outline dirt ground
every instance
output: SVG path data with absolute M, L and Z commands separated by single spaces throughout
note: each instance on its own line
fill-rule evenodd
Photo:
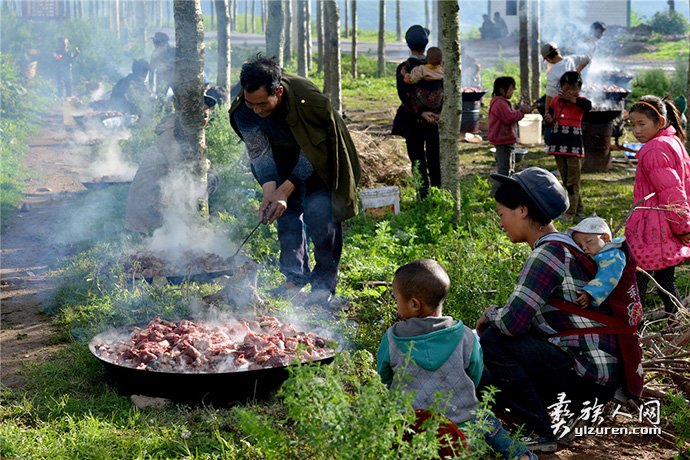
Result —
M 24 161 L 31 176 L 28 180 L 24 205 L 2 234 L 1 246 L 2 264 L 0 271 L 1 326 L 0 331 L 0 384 L 19 390 L 24 384 L 23 369 L 25 364 L 47 360 L 64 345 L 59 344 L 50 317 L 43 313 L 53 305 L 56 283 L 52 271 L 67 254 L 65 248 L 54 245 L 51 240 L 59 216 L 68 204 L 86 191 L 78 179 L 79 175 L 72 144 L 68 143 L 72 134 L 63 128 L 61 114 L 55 113 L 45 117 L 42 131 L 31 141 L 30 150 Z M 579 438 L 567 448 L 555 454 L 539 456 L 544 459 L 644 459 L 654 460 L 672 458 L 678 452 L 666 444 L 659 445 L 659 438 L 638 436 L 618 437 L 597 437 Z M 401 169 L 409 168 L 402 159 Z

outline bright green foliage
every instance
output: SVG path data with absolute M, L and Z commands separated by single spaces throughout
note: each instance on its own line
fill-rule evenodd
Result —
M 661 410 L 661 414 L 664 419 L 670 421 L 676 435 L 676 445 L 681 449 L 690 439 L 690 412 L 688 409 L 688 402 L 686 398 L 683 394 L 670 393 L 663 403 Z
M 641 71 L 633 81 L 631 99 L 636 100 L 645 95 L 655 95 L 661 97 L 670 95 L 672 100 L 675 96 L 687 94 L 687 73 L 688 69 L 687 60 L 677 60 L 675 72 L 669 75 L 662 69 L 653 69 Z

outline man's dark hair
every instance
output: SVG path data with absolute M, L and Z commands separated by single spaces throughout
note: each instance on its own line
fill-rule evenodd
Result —
M 542 225 L 547 225 L 552 219 L 546 216 L 522 188 L 519 184 L 511 182 L 502 182 L 494 194 L 495 201 L 512 210 L 517 208 L 522 205 L 526 207 L 528 211 L 528 216 L 535 221 Z
M 606 31 L 607 27 L 605 23 L 604 22 L 596 21 L 591 24 L 591 29 L 592 31 L 601 30 L 602 32 Z
M 400 294 L 406 299 L 417 298 L 423 301 L 426 306 L 431 308 L 435 308 L 441 305 L 449 293 L 450 287 L 450 280 L 448 275 L 441 265 L 436 261 L 432 259 L 419 259 L 404 265 L 398 268 L 395 273 L 394 281 Z
M 254 92 L 264 86 L 269 96 L 275 95 L 277 89 L 280 85 L 282 75 L 282 71 L 276 59 L 266 57 L 259 52 L 255 57 L 243 64 L 240 73 L 240 83 L 243 89 L 250 93 Z
M 149 64 L 145 59 L 140 59 L 133 61 L 131 69 L 133 74 L 139 76 L 145 77 L 148 72 L 150 71 Z

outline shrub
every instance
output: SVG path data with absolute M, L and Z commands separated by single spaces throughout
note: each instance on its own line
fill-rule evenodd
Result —
M 688 29 L 688 21 L 682 14 L 674 10 L 672 11 L 668 11 L 658 12 L 650 19 L 648 23 L 651 28 L 655 32 L 667 35 L 680 35 L 685 34 Z

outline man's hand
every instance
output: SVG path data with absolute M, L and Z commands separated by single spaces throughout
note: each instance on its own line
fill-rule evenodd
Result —
M 272 182 L 267 182 L 262 185 L 263 195 L 262 203 L 259 208 L 259 215 L 258 217 L 260 221 L 266 224 L 269 223 L 266 216 L 272 205 L 271 200 L 271 195 L 275 192 L 277 185 L 275 181 L 270 181 Z
M 437 124 L 439 120 L 439 115 L 432 112 L 421 112 L 421 117 L 426 121 L 431 124 Z
M 275 188 L 271 191 L 266 189 L 266 184 L 264 184 L 264 200 L 260 209 L 260 216 L 263 216 L 263 222 L 269 224 L 273 222 L 283 215 L 287 208 L 287 203 L 289 195 L 294 191 L 295 187 L 291 181 L 285 181 L 280 187 Z M 271 183 L 275 186 L 275 182 Z M 264 207 L 264 202 L 267 205 Z
M 475 328 L 477 332 L 477 335 L 481 337 L 483 333 L 490 325 L 489 321 L 487 317 L 487 312 L 492 309 L 497 307 L 493 306 L 489 306 L 482 315 L 477 321 Z
M 578 296 L 576 301 L 583 309 L 587 307 L 590 303 L 592 299 L 592 298 L 587 292 L 583 291 L 578 291 Z
M 690 233 L 686 233 L 688 234 L 680 235 L 678 237 L 682 243 L 686 245 L 690 245 Z
M 411 84 L 411 75 L 407 73 L 406 73 L 404 74 L 403 75 L 403 80 L 405 84 Z

